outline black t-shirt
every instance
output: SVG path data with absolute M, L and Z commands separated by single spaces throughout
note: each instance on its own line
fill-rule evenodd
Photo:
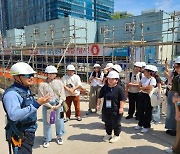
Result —
M 110 87 L 106 84 L 101 88 L 99 98 L 104 98 L 103 107 L 103 109 L 111 111 L 118 111 L 120 107 L 120 101 L 125 101 L 126 99 L 125 93 L 122 87 L 118 85 L 117 85 L 114 87 Z M 107 101 L 111 101 L 111 103 L 110 107 L 107 107 Z

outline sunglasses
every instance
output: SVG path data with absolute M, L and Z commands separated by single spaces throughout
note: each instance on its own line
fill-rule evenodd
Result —
M 22 76 L 26 77 L 24 78 L 31 79 L 29 78 L 34 77 L 34 74 L 26 74 Z

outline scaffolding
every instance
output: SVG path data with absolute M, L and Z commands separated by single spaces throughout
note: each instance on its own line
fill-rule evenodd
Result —
M 105 48 L 110 48 L 115 49 L 113 48 L 131 47 L 131 56 L 128 62 L 133 63 L 135 60 L 135 49 L 136 47 L 140 47 L 140 61 L 145 61 L 145 47 L 154 46 L 161 46 L 161 56 L 160 61 L 162 65 L 163 59 L 162 55 L 163 49 L 164 47 L 170 45 L 172 46 L 171 57 L 171 61 L 173 61 L 175 57 L 175 46 L 180 45 L 180 41 L 179 40 L 175 41 L 175 36 L 177 37 L 178 33 L 180 36 L 180 26 L 179 28 L 180 22 L 180 17 L 179 19 L 180 14 L 176 14 L 175 11 L 171 16 L 167 18 L 150 21 L 135 22 L 133 18 L 128 27 L 120 26 L 116 27 L 113 25 L 110 29 L 108 24 L 103 26 L 103 64 L 107 62 L 106 61 L 104 54 L 105 50 Z M 168 26 L 165 30 L 149 32 L 144 33 L 144 28 L 148 26 L 159 25 L 161 24 L 163 28 L 163 24 L 168 24 Z M 119 36 L 115 35 L 116 32 L 121 31 L 126 31 L 126 28 L 129 29 L 129 33 L 126 34 L 124 38 L 122 37 L 120 38 Z M 156 36 L 161 35 L 161 38 L 157 38 L 154 40 L 148 41 L 147 42 L 145 38 L 149 36 L 154 36 L 152 35 Z M 114 51 L 112 51 L 111 63 L 112 61 L 113 63 L 115 59 L 114 55 Z M 140 33 L 135 32 L 136 29 L 140 28 Z M 169 40 L 168 36 L 172 35 L 172 40 Z M 140 38 L 136 40 L 135 38 L 139 37 Z M 166 52 L 166 59 L 167 57 L 167 50 Z M 121 39 L 122 41 L 117 40 L 117 39 Z M 164 41 L 165 38 L 168 41 Z
M 60 74 L 64 74 L 66 71 L 66 66 L 71 63 L 75 65 L 76 73 L 82 77 L 84 81 L 88 81 L 89 72 L 93 71 L 91 65 L 94 61 L 94 60 L 102 62 L 103 67 L 108 60 L 114 63 L 118 63 L 122 58 L 114 55 L 114 49 L 124 47 L 131 47 L 131 54 L 132 56 L 127 59 L 127 57 L 123 57 L 125 62 L 132 63 L 135 61 L 135 51 L 136 47 L 140 47 L 140 60 L 143 61 L 145 60 L 145 48 L 149 46 L 155 46 L 161 48 L 161 58 L 160 60 L 162 65 L 164 55 L 162 53 L 166 47 L 171 46 L 172 49 L 171 54 L 171 62 L 174 58 L 176 45 L 180 45 L 179 39 L 176 42 L 176 35 L 180 34 L 180 28 L 176 25 L 180 22 L 179 15 L 174 12 L 171 16 L 167 18 L 150 21 L 146 21 L 136 22 L 133 19 L 127 28 L 123 25 L 117 27 L 113 25 L 110 29 L 107 25 L 104 25 L 103 32 L 103 42 L 99 43 L 103 46 L 103 56 L 93 56 L 89 54 L 88 32 L 87 23 L 83 26 L 77 26 L 75 20 L 73 24 L 68 27 L 54 27 L 53 25 L 49 26 L 49 30 L 45 29 L 43 33 L 39 33 L 38 29 L 33 29 L 32 33 L 25 36 L 25 34 L 21 34 L 18 38 L 19 42 L 14 42 L 18 44 L 18 46 L 14 45 L 12 40 L 14 40 L 10 34 L 8 38 L 6 38 L 10 44 L 7 47 L 4 42 L 4 38 L 0 35 L 1 51 L 1 57 L 0 64 L 2 68 L 0 73 L 3 73 L 3 83 L 1 82 L 4 86 L 1 85 L 1 87 L 7 87 L 6 78 L 6 73 L 8 73 L 10 66 L 18 61 L 23 61 L 27 62 L 38 72 L 43 72 L 46 66 L 51 65 L 57 66 Z M 160 24 L 162 25 L 167 24 L 168 26 L 165 30 L 149 32 L 145 32 L 144 29 L 151 26 Z M 123 32 L 127 29 L 129 31 L 124 38 L 117 36 L 117 31 Z M 25 45 L 24 41 L 24 37 L 28 37 L 31 38 L 31 46 Z M 112 49 L 112 56 L 105 56 L 106 48 Z M 85 50 L 86 54 L 81 57 L 79 56 L 77 50 L 80 49 Z M 38 43 L 40 36 L 44 37 L 43 43 Z M 154 36 L 154 40 L 147 41 L 148 36 Z M 37 51 L 42 51 L 40 50 L 46 51 L 42 54 L 37 55 Z M 77 31 L 81 31 L 85 36 L 79 36 Z M 72 50 L 69 49 L 72 49 L 73 54 L 68 55 L 67 53 Z M 42 74 L 38 74 L 37 77 L 42 79 Z M 61 50 L 61 54 L 56 54 L 57 50 Z M 135 32 L 138 27 L 140 29 L 139 33 Z M 168 40 L 170 35 L 172 35 L 172 40 Z M 156 38 L 155 36 L 161 36 L 161 38 Z M 61 33 L 57 37 L 56 33 Z M 166 52 L 166 58 L 168 53 Z M 139 38 L 138 40 L 134 38 Z M 166 39 L 168 41 L 163 41 Z M 81 40 L 81 44 L 80 41 L 77 40 Z
M 0 65 L 1 63 L 1 68 L 0 73 L 4 74 L 1 76 L 3 83 L 1 81 L 1 87 L 5 88 L 10 84 L 5 82 L 8 80 L 9 82 L 10 78 L 5 75 L 10 72 L 9 71 L 10 66 L 15 63 L 19 61 L 24 61 L 31 65 L 38 73 L 36 77 L 39 78 L 43 78 L 42 73 L 45 69 L 45 67 L 49 65 L 53 65 L 57 67 L 59 74 L 63 75 L 65 74 L 67 65 L 71 63 L 75 65 L 76 71 L 76 73 L 80 75 L 83 80 L 87 82 L 88 81 L 89 65 L 88 58 L 89 60 L 88 49 L 88 41 L 87 24 L 86 22 L 85 27 L 81 26 L 77 26 L 75 20 L 74 21 L 73 26 L 72 24 L 67 31 L 67 27 L 61 27 L 56 29 L 53 28 L 55 27 L 50 27 L 50 31 L 45 30 L 44 34 L 41 34 L 37 33 L 36 29 L 33 29 L 33 31 L 31 35 L 28 36 L 32 39 L 31 46 L 23 46 L 24 43 L 22 38 L 26 36 L 22 35 L 18 36 L 15 36 L 19 38 L 20 42 L 14 42 L 18 44 L 17 48 L 16 46 L 12 44 L 12 39 L 11 35 L 9 35 L 8 42 L 9 42 L 9 46 L 4 47 L 4 41 L 2 36 L 0 36 L 1 56 Z M 78 57 L 77 48 L 83 48 L 83 49 L 86 53 L 86 54 L 83 65 L 79 64 L 78 59 Z M 38 35 L 44 35 L 44 45 L 39 45 L 37 39 L 38 39 Z M 57 29 L 61 29 L 62 31 L 62 36 L 58 38 L 54 37 L 55 32 Z M 67 56 L 67 54 L 69 49 L 74 49 L 74 54 L 71 54 L 71 56 Z M 81 30 L 85 31 L 84 32 L 84 36 L 78 36 L 77 32 Z M 56 50 L 57 49 L 63 51 L 63 54 L 59 55 L 55 54 Z M 41 50 L 45 51 L 45 53 L 41 55 L 37 55 L 37 50 Z M 47 39 L 47 35 L 51 34 L 51 44 L 48 43 Z M 79 39 L 83 40 L 81 44 L 75 42 Z M 61 41 L 63 42 L 58 44 L 54 42 L 58 40 L 63 40 Z M 52 50 L 52 54 L 47 53 Z M 66 35 L 68 31 L 70 35 Z M 9 51 L 8 53 L 6 52 Z

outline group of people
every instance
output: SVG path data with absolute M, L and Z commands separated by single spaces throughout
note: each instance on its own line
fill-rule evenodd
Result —
M 67 66 L 67 74 L 62 77 L 62 81 L 56 78 L 58 72 L 57 68 L 51 65 L 46 67 L 45 70 L 46 80 L 43 82 L 41 82 L 38 88 L 38 99 L 36 100 L 31 92 L 30 87 L 34 84 L 33 81 L 34 74 L 36 73 L 30 65 L 24 62 L 18 62 L 11 67 L 10 72 L 14 78 L 14 84 L 7 89 L 4 93 L 2 98 L 3 106 L 7 116 L 7 124 L 5 128 L 6 132 L 6 138 L 9 144 L 9 150 L 11 153 L 11 147 L 14 154 L 32 154 L 32 147 L 34 143 L 35 133 L 37 126 L 36 122 L 37 118 L 36 111 L 42 104 L 43 130 L 44 140 L 43 147 L 46 148 L 50 145 L 49 144 L 52 139 L 52 124 L 55 124 L 57 140 L 57 144 L 62 145 L 63 141 L 62 137 L 65 133 L 64 120 L 65 122 L 64 111 L 66 114 L 66 120 L 69 120 L 71 115 L 71 105 L 73 101 L 75 108 L 75 116 L 78 121 L 81 121 L 80 103 L 80 99 L 79 97 L 80 93 L 80 89 L 82 86 L 81 81 L 79 76 L 75 74 L 75 68 L 72 64 Z M 66 107 L 66 113 L 65 110 L 65 105 Z
M 75 111 L 75 117 L 77 121 L 81 121 L 80 102 L 80 90 L 82 87 L 81 79 L 75 72 L 75 67 L 72 65 L 68 65 L 66 74 L 61 79 L 57 79 L 56 76 L 58 72 L 57 68 L 53 66 L 47 66 L 45 70 L 46 80 L 39 85 L 38 90 L 38 99 L 35 99 L 30 89 L 33 84 L 33 79 L 35 72 L 29 64 L 22 62 L 18 62 L 11 67 L 10 72 L 14 78 L 14 84 L 7 89 L 6 90 L 2 98 L 3 106 L 7 116 L 6 134 L 6 138 L 9 144 L 9 151 L 12 147 L 14 154 L 28 154 L 32 153 L 32 147 L 34 143 L 35 133 L 37 126 L 36 122 L 37 118 L 36 112 L 42 104 L 43 130 L 44 140 L 43 147 L 46 148 L 49 146 L 52 139 L 52 124 L 55 124 L 56 129 L 57 143 L 59 145 L 63 144 L 63 136 L 65 133 L 65 123 L 71 119 L 71 104 L 74 103 Z M 143 62 L 135 62 L 133 65 L 133 70 L 126 77 L 126 83 L 124 88 L 119 74 L 122 70 L 121 66 L 117 64 L 108 63 L 102 72 L 101 66 L 99 64 L 95 64 L 89 78 L 90 87 L 89 100 L 89 108 L 86 115 L 102 110 L 102 120 L 105 124 L 106 135 L 104 136 L 103 140 L 113 143 L 120 139 L 121 125 L 121 119 L 123 115 L 126 98 L 129 100 L 129 108 L 127 120 L 133 118 L 135 113 L 135 119 L 139 121 L 135 129 L 144 133 L 148 132 L 152 123 L 158 123 L 160 120 L 160 110 L 161 88 L 162 82 L 159 76 L 157 67 L 153 65 L 147 65 Z M 176 74 L 168 72 L 166 67 L 166 73 L 168 80 L 168 86 L 169 90 L 167 95 L 168 99 L 166 126 L 167 130 L 166 132 L 172 135 L 176 131 L 176 142 L 173 148 L 166 150 L 169 152 L 180 152 L 180 136 L 179 132 L 180 126 L 180 112 L 178 107 L 180 100 L 178 96 L 180 96 L 180 82 L 179 78 L 180 68 L 180 57 L 177 57 L 174 66 L 174 70 Z

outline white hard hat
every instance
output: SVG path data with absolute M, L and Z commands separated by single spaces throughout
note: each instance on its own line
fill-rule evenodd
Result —
M 12 68 L 11 66 L 10 71 L 11 75 L 15 76 L 16 75 L 21 75 L 32 74 L 36 73 L 30 65 L 24 62 L 17 62 L 16 64 L 12 65 Z
M 122 69 L 120 65 L 116 64 L 112 67 L 112 68 L 119 73 L 123 70 Z
M 113 71 L 109 72 L 109 73 L 107 77 L 108 78 L 119 78 L 119 73 L 116 72 L 116 71 Z
M 180 63 L 180 56 L 178 56 L 175 61 L 176 64 Z
M 158 72 L 158 70 L 156 66 L 152 65 L 153 72 Z
M 140 62 L 136 62 L 135 61 L 134 66 L 142 68 L 140 67 L 142 67 L 142 63 Z
M 98 64 L 94 64 L 93 68 L 94 66 L 94 68 L 98 67 L 102 67 Z
M 74 66 L 70 64 L 70 65 L 67 66 L 67 70 L 75 71 L 75 67 Z
M 106 67 L 104 68 L 112 68 L 113 67 L 113 63 L 107 63 Z
M 58 73 L 58 71 L 56 67 L 51 65 L 49 67 L 48 65 L 45 69 L 45 73 Z
M 153 65 L 146 65 L 144 69 L 147 70 L 153 71 L 154 70 Z
M 146 63 L 145 62 L 141 62 L 142 67 L 145 67 L 146 65 Z

